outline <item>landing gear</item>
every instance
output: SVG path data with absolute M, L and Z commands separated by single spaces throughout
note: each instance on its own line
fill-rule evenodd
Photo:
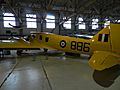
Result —
M 44 48 L 44 52 L 47 53 L 48 49 Z
M 74 56 L 80 56 L 82 55 L 74 53 L 66 52 L 65 51 L 65 55 Z
M 0 58 L 4 58 L 4 54 L 3 50 L 0 50 Z
M 17 50 L 17 55 L 20 56 L 21 55 L 23 50 Z
M 48 49 L 44 48 L 45 59 L 48 60 L 48 52 L 47 54 Z
M 73 53 L 67 52 L 65 52 L 65 55 L 71 55 L 69 56 L 73 55 Z

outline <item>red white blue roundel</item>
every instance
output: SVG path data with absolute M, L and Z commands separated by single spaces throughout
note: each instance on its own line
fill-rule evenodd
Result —
M 65 40 L 61 40 L 60 43 L 60 47 L 64 48 L 65 46 L 66 48 L 66 41 Z

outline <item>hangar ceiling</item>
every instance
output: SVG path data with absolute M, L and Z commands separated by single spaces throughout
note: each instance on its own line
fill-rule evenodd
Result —
M 49 11 L 60 12 L 64 12 L 73 13 L 86 15 L 88 14 L 93 15 L 106 16 L 119 17 L 120 15 L 120 0 L 0 0 L 1 7 L 2 6 L 6 7 L 10 6 L 15 9 L 19 7 L 20 8 L 21 6 L 22 10 L 24 8 L 30 8 L 34 11 Z
M 73 13 L 78 15 L 82 15 L 92 17 L 97 16 L 106 18 L 104 17 L 110 17 L 119 19 L 120 15 L 120 0 L 0 0 L 0 5 L 2 10 L 8 9 L 10 7 L 14 10 L 18 9 L 23 12 L 24 12 L 26 8 L 27 9 L 29 10 L 30 9 L 34 12 L 44 12 L 42 11 L 46 12 L 50 11 L 53 12 L 57 12 L 61 13 L 68 14 L 68 15 Z

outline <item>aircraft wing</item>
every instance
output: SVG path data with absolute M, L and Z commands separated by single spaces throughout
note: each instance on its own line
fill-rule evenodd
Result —
M 45 49 L 54 50 L 58 50 L 47 45 L 42 44 L 38 47 Z
M 119 55 L 115 53 L 104 51 L 95 51 L 93 55 L 90 59 L 89 61 L 89 65 L 93 68 L 97 70 L 105 70 L 103 69 L 109 68 L 117 64 L 120 64 L 120 55 Z
M 52 50 L 56 50 L 55 49 L 46 44 L 40 43 L 39 42 L 35 40 L 31 42 L 24 40 L 26 39 L 20 38 L 10 38 L 12 39 L 4 40 L 0 40 L 0 49 L 35 49 L 44 48 Z

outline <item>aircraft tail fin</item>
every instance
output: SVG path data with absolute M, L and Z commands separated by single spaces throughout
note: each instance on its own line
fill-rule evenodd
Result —
M 99 47 L 99 48 L 95 49 L 97 48 L 93 47 L 94 51 L 95 51 L 89 61 L 90 66 L 97 70 L 103 70 L 107 68 L 109 68 L 117 64 L 120 64 L 120 39 L 119 41 L 120 37 L 120 24 L 109 24 L 111 25 L 103 29 L 91 39 L 94 41 L 96 42 L 94 43 L 99 42 L 101 42 L 101 45 Z M 99 44 L 95 44 L 98 45 L 99 45 Z
M 110 24 L 110 26 L 107 26 L 107 27 L 103 29 L 94 36 L 93 36 L 92 40 L 95 41 L 104 42 L 108 42 L 110 45 L 112 51 L 115 52 L 119 52 L 120 54 L 120 46 L 119 48 L 120 44 L 120 39 L 119 41 L 120 37 L 120 34 L 119 36 L 120 32 L 120 24 Z
M 108 35 L 110 34 L 110 30 L 108 25 L 106 28 L 104 28 L 94 36 L 93 36 L 92 40 L 96 41 L 107 42 L 108 40 Z

